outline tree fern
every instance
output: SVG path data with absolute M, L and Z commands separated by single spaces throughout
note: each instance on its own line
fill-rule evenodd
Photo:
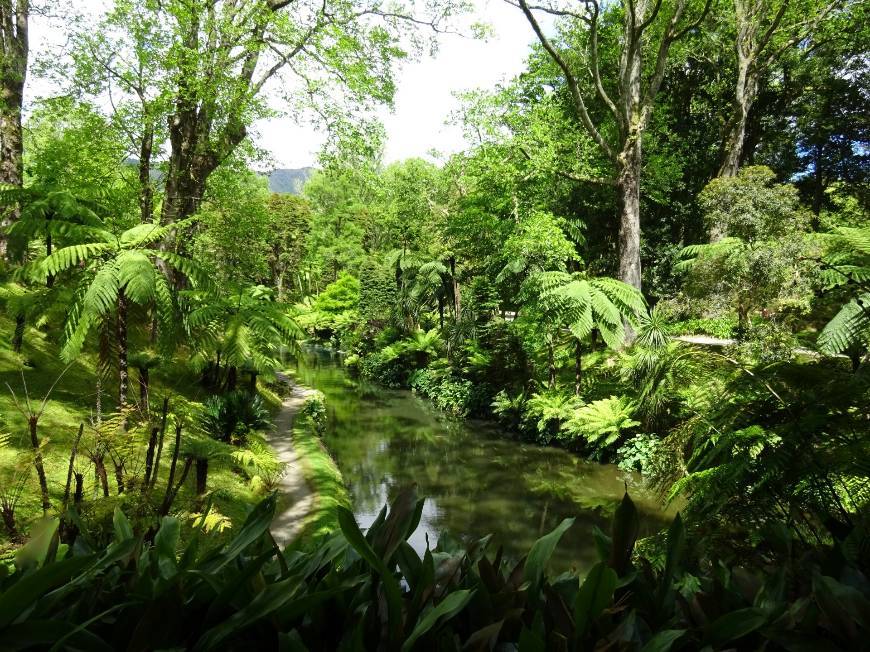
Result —
M 636 409 L 636 404 L 625 397 L 612 396 L 606 399 L 597 400 L 582 406 L 572 412 L 571 416 L 564 425 L 562 437 L 569 440 L 583 439 L 598 453 L 612 447 L 620 441 L 626 432 L 641 424 L 631 417 Z

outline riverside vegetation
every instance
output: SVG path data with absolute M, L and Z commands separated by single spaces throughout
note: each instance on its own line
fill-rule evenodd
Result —
M 398 65 L 456 29 L 485 37 L 464 3 L 384 4 L 360 1 L 111 1 L 94 16 L 60 15 L 20 0 L 0 6 L 0 383 L 0 649 L 216 648 L 681 650 L 708 649 L 859 650 L 870 634 L 870 277 L 867 3 L 776 0 L 508 3 L 527 24 L 531 46 L 523 73 L 492 88 L 462 92 L 450 120 L 467 135 L 463 152 L 384 163 L 385 131 L 375 117 L 396 91 Z M 305 403 L 291 433 L 316 497 L 300 537 L 282 551 L 269 533 L 282 466 L 262 435 L 282 400 L 281 373 L 306 339 L 340 350 L 348 371 L 383 386 L 410 389 L 430 400 L 447 418 L 496 421 L 505 438 L 642 473 L 644 487 L 681 512 L 662 532 L 643 532 L 630 490 L 614 508 L 612 530 L 588 529 L 599 562 L 555 576 L 549 562 L 571 518 L 516 555 L 489 539 L 413 547 L 424 504 L 409 487 L 390 486 L 391 501 L 363 533 L 327 442 L 331 408 L 317 395 Z M 283 111 L 318 118 L 326 136 L 318 165 L 297 195 L 273 194 L 256 170 L 266 163 L 248 135 L 257 121 Z M 32 57 L 31 21 L 60 20 L 64 51 Z M 25 88 L 36 77 L 57 90 L 24 106 Z

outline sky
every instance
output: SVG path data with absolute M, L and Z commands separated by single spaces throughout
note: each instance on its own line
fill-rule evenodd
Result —
M 380 116 L 386 129 L 385 161 L 390 162 L 411 157 L 427 157 L 432 149 L 446 155 L 460 151 L 466 146 L 460 127 L 445 124 L 451 112 L 459 107 L 454 92 L 478 88 L 489 88 L 520 73 L 534 37 L 520 10 L 500 0 L 471 0 L 475 10 L 471 20 L 488 23 L 492 33 L 485 41 L 449 34 L 441 35 L 439 48 L 434 57 L 424 56 L 416 61 L 405 61 L 397 76 L 397 90 L 393 110 L 381 109 Z M 272 167 L 296 168 L 314 165 L 324 136 L 309 124 L 298 124 L 289 116 L 258 121 L 252 130 L 255 143 L 270 154 Z M 63 23 L 34 20 L 31 30 L 31 45 L 38 53 L 64 43 Z M 29 99 L 51 94 L 53 89 L 46 83 L 35 82 L 29 85 Z M 96 13 L 106 4 L 106 0 L 82 0 L 77 9 Z
M 492 26 L 492 35 L 485 41 L 450 34 L 442 35 L 438 53 L 433 57 L 422 57 L 419 61 L 405 62 L 397 77 L 397 89 L 393 111 L 381 110 L 380 117 L 386 129 L 385 163 L 412 157 L 427 157 L 431 149 L 446 154 L 462 151 L 466 145 L 460 127 L 445 124 L 451 112 L 459 107 L 454 92 L 478 88 L 489 88 L 520 73 L 531 44 L 535 37 L 520 10 L 500 0 L 473 0 L 475 18 Z M 277 167 L 295 168 L 313 164 L 324 137 L 309 127 L 295 124 L 289 119 L 261 120 L 255 127 L 260 134 L 268 134 L 268 138 L 258 137 L 258 144 L 271 153 Z

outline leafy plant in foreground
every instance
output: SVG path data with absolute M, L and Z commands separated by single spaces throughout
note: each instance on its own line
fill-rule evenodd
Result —
M 93 548 L 83 535 L 73 546 L 57 545 L 57 522 L 48 522 L 18 555 L 14 572 L 0 579 L 0 649 L 34 649 L 53 644 L 58 649 L 249 649 L 253 648 L 386 650 L 595 649 L 657 650 L 738 649 L 852 649 L 870 633 L 868 618 L 870 586 L 859 572 L 839 564 L 827 564 L 824 573 L 809 561 L 784 565 L 772 572 L 723 567 L 710 574 L 690 565 L 692 540 L 678 516 L 669 528 L 659 570 L 633 554 L 639 514 L 627 494 L 616 511 L 611 535 L 594 532 L 601 558 L 580 581 L 573 572 L 550 578 L 547 569 L 549 558 L 574 519 L 565 519 L 556 529 L 539 539 L 524 558 L 515 562 L 488 551 L 489 537 L 470 543 L 466 550 L 415 550 L 407 541 L 420 522 L 423 504 L 411 490 L 403 490 L 363 534 L 350 512 L 339 507 L 340 530 L 308 550 L 281 551 L 267 530 L 276 510 L 274 495 L 256 506 L 232 540 L 219 549 L 199 553 L 199 526 L 179 555 L 181 521 L 166 516 L 151 540 L 138 533 L 119 508 L 113 515 L 114 539 L 106 548 Z M 768 545 L 789 547 L 793 544 L 785 528 Z

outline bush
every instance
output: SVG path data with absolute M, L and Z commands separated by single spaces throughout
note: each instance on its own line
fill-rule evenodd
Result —
M 409 373 L 403 361 L 399 358 L 394 356 L 389 350 L 385 354 L 383 350 L 364 357 L 359 365 L 360 374 L 365 378 L 387 387 L 397 388 L 404 386 Z
M 410 381 L 412 390 L 431 400 L 437 408 L 456 416 L 463 417 L 468 415 L 471 409 L 472 395 L 472 385 L 470 381 L 454 377 L 450 372 L 429 368 L 413 372 Z
M 270 414 L 265 404 L 260 396 L 236 389 L 223 395 L 211 396 L 204 401 L 202 411 L 199 416 L 199 424 L 203 431 L 214 439 L 228 443 L 244 443 L 248 433 L 252 431 L 265 428 L 270 425 Z
M 313 390 L 306 398 L 300 410 L 300 414 L 308 419 L 318 436 L 322 436 L 325 430 L 327 422 L 327 415 L 325 395 L 321 391 Z
M 667 461 L 666 455 L 659 438 L 653 435 L 641 433 L 628 440 L 618 449 L 616 459 L 619 468 L 623 470 L 640 472 L 643 476 L 653 476 L 656 470 L 662 463 Z

